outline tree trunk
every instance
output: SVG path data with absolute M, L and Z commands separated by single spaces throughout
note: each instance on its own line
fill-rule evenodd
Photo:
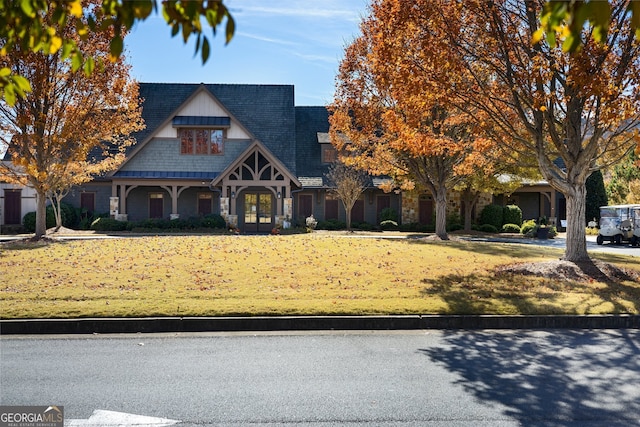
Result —
M 351 231 L 351 215 L 352 207 L 348 209 L 346 209 L 346 225 L 347 231 Z
M 567 217 L 566 244 L 565 256 L 562 259 L 573 262 L 584 261 L 589 259 L 587 251 L 585 226 L 586 198 L 586 184 L 573 183 L 571 191 L 565 194 L 566 199 Z
M 46 194 L 39 192 L 36 195 L 36 222 L 35 233 L 34 238 L 39 239 L 46 234 Z
M 441 185 L 437 190 L 436 195 L 436 227 L 435 232 L 438 237 L 443 240 L 449 240 L 449 238 L 446 230 L 447 210 L 446 212 L 447 204 L 447 191 L 445 186 Z
M 475 196 L 474 196 L 469 188 L 466 188 L 462 193 L 462 199 L 464 203 L 464 232 L 471 232 L 472 212 L 474 207 L 477 200 L 477 192 Z
M 60 231 L 58 230 L 62 227 L 61 208 L 61 203 L 60 198 L 56 197 L 55 200 L 52 198 L 50 198 L 52 208 L 53 208 L 55 220 L 56 222 L 55 232 Z

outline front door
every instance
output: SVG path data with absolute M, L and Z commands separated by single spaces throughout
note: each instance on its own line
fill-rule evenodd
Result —
M 273 195 L 270 193 L 245 193 L 244 198 L 244 232 L 255 233 L 270 232 L 273 227 Z

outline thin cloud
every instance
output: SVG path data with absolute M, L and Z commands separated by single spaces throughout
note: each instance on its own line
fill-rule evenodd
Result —
M 361 17 L 353 12 L 353 10 L 343 9 L 338 6 L 334 8 L 330 5 L 325 4 L 323 8 L 305 7 L 300 7 L 298 2 L 295 8 L 292 2 L 290 6 L 284 6 L 278 7 L 257 5 L 253 6 L 248 6 L 244 5 L 236 7 L 230 7 L 231 14 L 241 15 L 260 15 L 292 17 L 303 18 L 326 19 L 342 19 L 350 21 L 358 21 Z
M 299 44 L 288 40 L 272 38 L 260 34 L 256 34 L 243 32 L 240 32 L 236 35 L 249 38 L 260 41 L 282 45 L 289 46 L 295 46 Z

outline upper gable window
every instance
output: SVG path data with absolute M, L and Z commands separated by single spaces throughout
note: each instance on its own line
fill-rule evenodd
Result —
M 178 137 L 180 141 L 180 150 L 181 154 L 211 155 L 219 155 L 223 153 L 224 129 L 208 129 L 198 128 L 194 129 L 182 128 L 178 130 Z
M 337 151 L 333 145 L 329 144 L 321 144 L 322 156 L 322 162 L 325 163 L 333 163 L 337 161 Z

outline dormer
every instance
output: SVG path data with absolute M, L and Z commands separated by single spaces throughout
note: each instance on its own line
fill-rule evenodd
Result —
M 337 161 L 337 151 L 330 141 L 329 133 L 325 132 L 317 132 L 317 140 L 320 145 L 321 157 L 321 162 L 324 164 L 329 164 L 333 163 Z

